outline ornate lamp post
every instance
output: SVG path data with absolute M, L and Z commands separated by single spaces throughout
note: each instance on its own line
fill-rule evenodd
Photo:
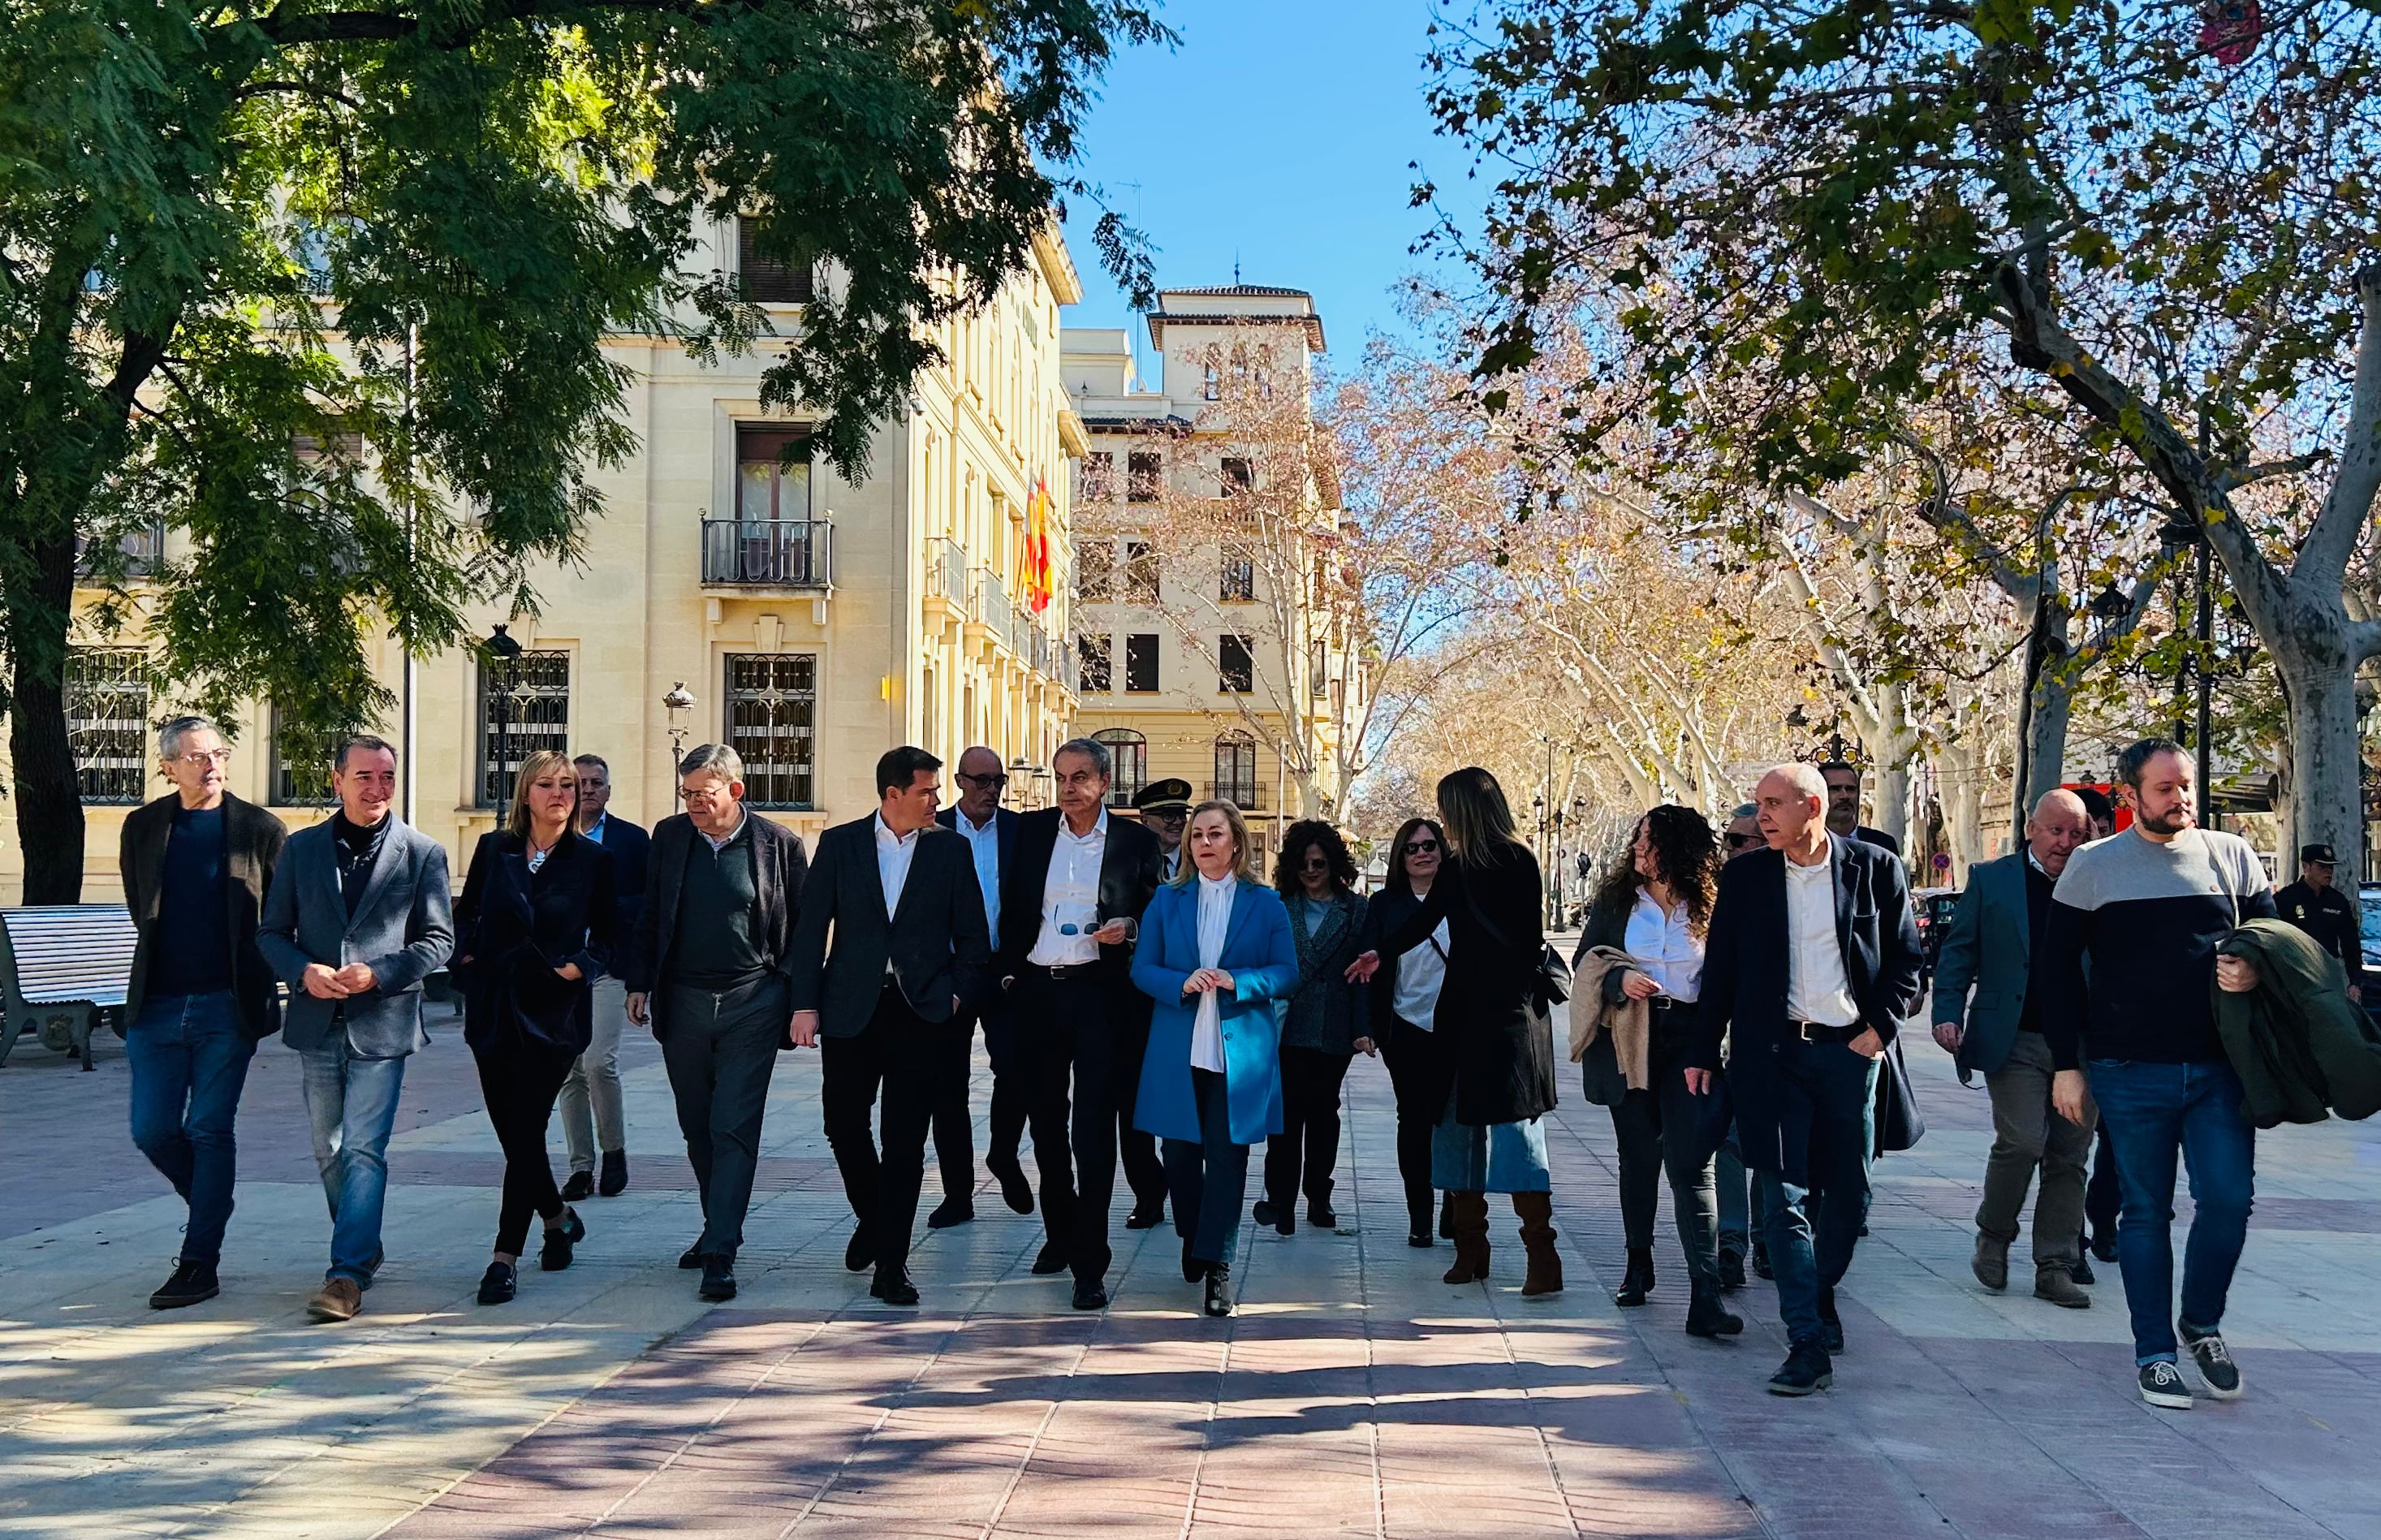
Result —
M 523 650 L 521 643 L 508 635 L 507 624 L 496 623 L 482 646 L 493 661 L 490 698 L 494 717 L 494 783 L 492 799 L 496 824 L 501 829 L 507 819 L 513 788 L 509 737 L 509 727 L 519 689 L 519 661 Z
M 690 729 L 682 717 L 695 708 L 698 701 L 683 680 L 678 680 L 661 699 L 667 716 L 667 732 L 672 743 L 674 801 L 680 795 L 677 787 L 683 757 L 683 741 Z

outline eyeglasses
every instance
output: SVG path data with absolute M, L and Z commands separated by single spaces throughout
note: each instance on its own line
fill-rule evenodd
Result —
M 179 762 L 195 768 L 227 764 L 233 755 L 229 748 L 220 748 L 213 751 L 190 752 L 178 756 Z
M 1765 844 L 1764 837 L 1757 834 L 1742 835 L 1730 833 L 1725 837 L 1729 849 L 1749 849 Z
M 1003 787 L 1010 780 L 1009 775 L 1004 773 L 996 773 L 986 776 L 971 775 L 962 772 L 956 778 L 981 786 Z
M 1309 857 L 1301 862 L 1300 869 L 1304 871 L 1328 871 L 1330 863 L 1327 857 L 1317 855 Z
M 1426 838 L 1406 842 L 1403 848 L 1404 851 L 1410 854 L 1435 853 L 1441 849 L 1438 840 Z

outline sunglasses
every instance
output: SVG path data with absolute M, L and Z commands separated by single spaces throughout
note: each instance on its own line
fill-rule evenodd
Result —
M 1005 773 L 997 773 L 987 776 L 971 775 L 965 773 L 959 773 L 957 778 L 980 786 L 1001 787 L 1007 785 L 1010 777 Z
M 1725 837 L 1729 848 L 1741 849 L 1749 849 L 1765 844 L 1765 838 L 1758 834 L 1751 835 L 1729 834 Z
M 1330 864 L 1328 859 L 1320 855 L 1305 859 L 1300 864 L 1300 869 L 1306 871 L 1328 871 Z
M 1426 838 L 1408 842 L 1403 848 L 1407 853 L 1435 853 L 1441 849 L 1438 840 Z

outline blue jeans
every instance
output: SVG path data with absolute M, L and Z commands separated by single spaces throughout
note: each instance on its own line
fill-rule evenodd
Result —
M 131 1077 L 129 1116 L 131 1139 L 189 1206 L 180 1260 L 214 1265 L 219 1261 L 222 1240 L 234 1207 L 236 1115 L 255 1045 L 242 1029 L 236 996 L 226 991 L 193 996 L 153 996 L 145 999 L 127 1038 Z
M 1788 1182 L 1777 1171 L 1755 1171 L 1755 1192 L 1784 1323 L 1793 1346 L 1816 1345 L 1825 1336 L 1819 1304 L 1849 1270 L 1867 1206 L 1874 1099 L 1880 1061 L 1863 1058 L 1843 1045 L 1789 1042 L 1778 1046 L 1770 1067 L 1782 1082 L 1781 1115 L 1804 1142 L 1807 1186 Z M 1813 1204 L 1817 1190 L 1825 1190 L 1825 1201 Z
M 315 1155 L 334 1225 L 329 1277 L 345 1277 L 368 1287 L 380 1249 L 386 1185 L 385 1151 L 397 1113 L 406 1058 L 362 1058 L 352 1054 L 343 1033 L 302 1054 L 304 1095 L 310 1118 Z
M 2182 1325 L 2189 1330 L 2210 1333 L 2220 1326 L 2232 1277 L 2244 1245 L 2253 1191 L 2254 1129 L 2242 1111 L 2243 1090 L 2228 1065 L 2220 1061 L 2181 1064 L 2094 1059 L 2085 1068 L 2115 1156 L 2123 1198 L 2116 1240 L 2139 1364 L 2177 1359 L 2171 1228 L 2178 1149 L 2187 1164 L 2195 1214 L 2186 1246 L 2180 1302 Z

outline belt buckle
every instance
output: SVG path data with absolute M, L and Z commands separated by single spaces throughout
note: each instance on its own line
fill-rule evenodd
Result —
M 1806 1043 L 1816 1043 L 1820 1039 L 1813 1034 L 1820 1029 L 1813 1023 L 1807 1021 L 1799 1021 L 1796 1025 L 1801 1039 Z

